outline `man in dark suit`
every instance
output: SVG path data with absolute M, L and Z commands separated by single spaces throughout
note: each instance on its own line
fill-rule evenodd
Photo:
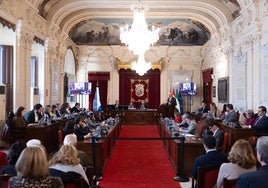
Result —
M 243 128 L 250 128 L 254 129 L 256 133 L 268 133 L 268 117 L 266 115 L 267 110 L 265 106 L 259 106 L 258 109 L 258 117 L 255 121 L 254 126 L 247 125 L 243 125 Z
M 43 108 L 41 104 L 37 104 L 35 105 L 33 110 L 27 112 L 24 116 L 28 124 L 32 123 L 36 123 L 37 122 L 42 118 L 42 113 L 41 115 L 42 109 Z
M 119 104 L 119 100 L 116 100 L 114 106 L 114 110 L 119 110 L 120 109 Z
M 143 100 L 141 100 L 140 109 L 141 110 L 146 110 L 148 108 L 148 104 Z
M 213 136 L 216 140 L 216 149 L 219 151 L 221 151 L 223 143 L 224 138 L 224 134 L 222 130 L 219 129 L 219 123 L 217 121 L 211 120 L 213 121 L 210 121 L 208 125 L 210 130 L 211 131 Z
M 208 110 L 207 105 L 205 101 L 202 101 L 201 105 L 198 109 L 198 114 L 200 114 L 207 113 L 209 109 Z
M 219 166 L 223 163 L 228 162 L 227 156 L 216 150 L 216 139 L 211 135 L 207 135 L 203 140 L 203 144 L 206 151 L 206 154 L 202 155 L 195 159 L 193 170 L 193 172 L 192 174 L 194 179 L 197 179 L 198 173 L 198 167 L 208 168 L 211 167 Z
M 268 136 L 264 136 L 259 138 L 258 137 L 256 149 L 257 149 L 257 158 L 259 162 L 261 165 L 258 170 L 254 172 L 250 172 L 242 174 L 238 177 L 238 182 L 237 180 L 236 188 L 267 188 L 268 186 Z
M 176 107 L 177 104 L 176 99 L 172 94 L 173 93 L 169 93 L 169 97 L 167 101 L 167 105 L 172 105 L 170 106 Z
M 239 123 L 238 122 L 237 112 L 233 109 L 233 105 L 231 104 L 227 104 L 226 107 L 226 109 L 228 113 L 225 118 L 223 122 L 224 124 L 229 125 L 230 122 L 235 124 Z
M 255 122 L 253 127 L 252 125 L 252 127 L 255 131 L 256 132 L 264 133 L 268 133 L 268 117 L 266 115 L 267 110 L 266 107 L 263 106 L 259 106 L 258 111 L 258 117 Z

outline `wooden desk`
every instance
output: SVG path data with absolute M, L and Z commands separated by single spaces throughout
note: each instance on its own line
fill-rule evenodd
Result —
M 116 143 L 116 140 L 111 138 L 118 138 L 120 133 L 121 127 L 120 123 L 109 130 L 108 134 L 107 139 L 100 140 L 95 143 L 95 166 L 96 174 L 100 176 L 101 176 L 106 165 L 109 160 L 109 159 L 114 148 Z M 79 141 L 78 141 L 77 145 L 77 149 L 85 152 L 89 157 L 90 161 L 92 164 L 93 166 L 93 160 L 92 145 L 91 140 L 87 139 L 89 140 Z
M 115 117 L 117 113 L 118 114 L 121 120 L 124 125 L 133 124 L 139 125 L 146 124 L 158 124 L 159 114 L 157 109 L 149 109 L 147 110 L 127 110 L 111 111 L 107 111 L 105 114 L 107 119 L 109 117 Z
M 174 118 L 174 113 L 175 107 L 171 105 L 162 104 L 161 106 L 160 104 L 160 108 L 159 110 L 160 112 L 163 116 L 164 117 Z
M 178 140 L 163 140 L 164 147 L 168 155 L 170 161 L 177 175 L 180 175 L 181 169 L 181 163 L 183 163 L 184 169 L 184 174 L 189 177 L 193 176 L 192 175 L 192 172 L 195 159 L 199 156 L 204 154 L 205 151 L 202 142 L 197 139 L 190 139 L 186 138 L 184 145 L 184 161 L 182 161 L 181 156 L 181 142 Z M 164 125 L 160 124 L 159 129 L 160 137 L 165 138 L 170 138 L 171 136 L 169 132 Z
M 123 115 L 122 123 L 125 124 L 156 124 L 158 120 L 158 111 L 155 109 L 151 109 L 153 110 L 132 110 L 124 111 L 122 115 Z
M 58 141 L 57 137 L 58 138 L 57 132 L 60 128 L 59 124 L 57 122 L 50 125 L 44 126 L 32 126 L 26 127 L 25 131 L 26 135 L 26 142 L 31 139 L 39 139 L 41 142 L 45 147 L 48 153 L 58 150 L 59 145 Z

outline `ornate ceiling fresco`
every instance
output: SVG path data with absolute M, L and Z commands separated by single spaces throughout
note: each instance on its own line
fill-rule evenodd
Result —
M 187 45 L 202 45 L 206 43 L 214 33 L 218 32 L 218 29 L 223 25 L 234 20 L 239 15 L 239 11 L 245 6 L 244 0 L 161 0 L 141 0 L 140 2 L 147 5 L 150 9 L 146 14 L 146 21 L 149 26 L 154 25 L 160 28 L 160 39 L 157 45 L 168 45 L 172 46 Z M 57 26 L 64 32 L 69 35 L 72 40 L 77 44 L 90 45 L 116 45 L 121 44 L 119 39 L 120 31 L 120 27 L 126 23 L 131 25 L 132 21 L 132 12 L 129 6 L 139 1 L 137 0 L 60 0 L 27 0 L 32 2 L 33 6 L 39 9 L 40 14 L 51 23 Z
M 163 45 L 175 46 L 180 45 L 201 45 L 205 44 L 210 37 L 210 34 L 207 28 L 202 24 L 198 22 L 194 22 L 193 20 L 179 19 L 181 20 L 171 19 L 160 20 L 158 19 L 152 19 L 147 21 L 149 28 L 152 24 L 161 29 L 160 30 L 159 35 L 159 40 L 156 44 Z M 132 20 L 120 19 L 96 19 L 92 20 L 87 20 L 79 23 L 72 29 L 70 33 L 70 37 L 76 44 L 91 45 L 120 45 L 120 27 L 126 24 L 131 25 Z

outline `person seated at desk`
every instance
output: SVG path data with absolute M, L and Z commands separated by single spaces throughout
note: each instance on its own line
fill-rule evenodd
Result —
M 192 115 L 188 114 L 187 113 L 185 118 L 187 125 L 188 123 L 188 127 L 187 128 L 183 127 L 181 127 L 180 126 L 179 131 L 190 134 L 194 135 L 195 137 L 199 137 L 199 131 L 198 126 Z
M 63 103 L 61 107 L 60 112 L 61 116 L 65 116 L 65 117 L 69 115 L 71 113 L 70 110 L 71 109 L 70 104 L 66 102 L 67 103 Z
M 24 107 L 20 106 L 15 113 L 15 115 L 12 121 L 11 125 L 11 129 L 19 130 L 17 129 L 21 130 L 25 129 L 26 125 L 27 127 L 27 122 L 25 118 L 24 117 L 25 112 L 26 112 Z
M 267 110 L 265 106 L 259 106 L 258 109 L 258 117 L 255 122 L 253 126 L 247 125 L 242 125 L 243 128 L 250 128 L 255 129 L 253 130 L 257 133 L 268 133 L 268 117 L 266 115 Z
M 143 100 L 141 100 L 140 108 L 138 109 L 143 110 L 149 109 L 148 108 L 148 104 Z
M 55 113 L 57 118 L 61 118 L 61 116 L 62 116 L 60 111 L 61 107 L 62 106 L 58 103 L 56 103 L 55 106 Z
M 131 101 L 130 104 L 128 106 L 128 110 L 135 110 L 136 109 L 133 103 Z
M 228 113 L 226 107 L 226 103 L 225 105 L 224 103 L 223 108 L 219 116 L 220 119 L 223 120 L 224 120 L 226 116 Z
M 242 114 L 244 115 L 242 116 L 244 116 L 246 120 L 245 125 L 247 125 L 254 126 L 256 118 L 255 119 L 255 115 L 253 111 L 254 110 L 247 110 L 247 112 Z
M 208 168 L 211 167 L 219 166 L 223 163 L 227 163 L 228 161 L 227 156 L 216 150 L 216 139 L 211 135 L 207 135 L 207 136 L 203 138 L 203 145 L 205 149 L 206 153 L 203 155 L 195 159 L 192 175 L 194 179 L 197 179 L 198 173 L 198 167 Z
M 218 151 L 221 151 L 223 143 L 224 138 L 224 134 L 222 130 L 219 129 L 219 125 L 217 121 L 212 121 L 214 120 L 210 121 L 208 126 L 210 131 L 212 132 L 212 136 L 215 137 L 216 141 L 216 147 Z
M 24 116 L 28 124 L 35 123 L 39 121 L 42 117 L 42 113 L 41 115 L 42 109 L 42 105 L 38 103 L 39 104 L 34 105 L 34 109 L 24 114 Z
M 52 113 L 52 106 L 50 105 L 46 105 L 45 107 L 44 114 L 44 118 L 45 116 L 47 120 L 52 120 L 54 117 Z
M 233 109 L 233 105 L 231 104 L 226 104 L 226 109 L 228 113 L 227 114 L 225 117 L 225 119 L 223 121 L 224 124 L 229 125 L 230 122 L 233 123 L 237 124 L 238 122 L 237 112 Z
M 120 100 L 116 100 L 114 106 L 114 110 L 120 110 L 119 101 Z
M 207 105 L 205 101 L 203 101 L 202 100 L 201 105 L 196 111 L 197 114 L 204 114 L 208 112 L 209 110 L 207 107 Z
M 177 123 L 181 123 L 182 121 L 182 117 L 181 117 L 179 112 L 178 111 L 174 111 L 174 122 Z
M 73 108 L 71 108 L 70 112 L 72 113 L 76 113 L 76 114 L 80 112 L 80 103 L 75 103 L 75 107 L 74 105 Z
M 75 135 L 76 135 L 78 140 L 82 140 L 90 138 L 91 134 L 90 133 L 89 127 L 85 125 L 87 124 L 83 123 L 81 118 L 77 117 L 75 120 L 74 131 Z
M 215 103 L 213 101 L 210 105 L 210 111 L 209 111 L 211 114 L 213 118 L 218 117 L 218 109 Z

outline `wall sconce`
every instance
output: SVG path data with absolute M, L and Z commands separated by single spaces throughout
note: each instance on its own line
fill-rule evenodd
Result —
M 216 75 L 215 74 L 211 74 L 211 78 L 212 80 L 215 79 Z

